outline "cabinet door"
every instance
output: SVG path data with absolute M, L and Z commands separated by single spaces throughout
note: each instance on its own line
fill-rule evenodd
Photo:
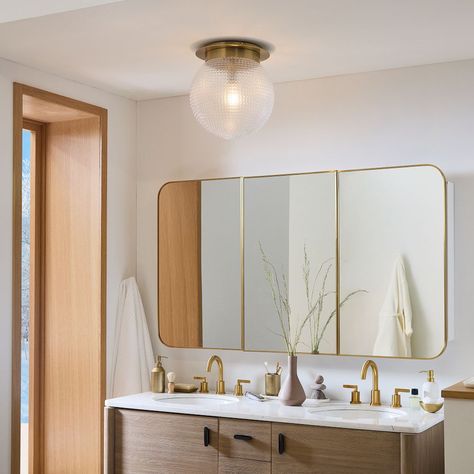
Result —
M 400 434 L 394 433 L 334 428 L 273 423 L 272 428 L 272 473 L 292 474 L 301 473 L 345 474 L 349 472 L 354 473 L 367 474 L 371 473 L 384 474 L 400 473 Z
M 218 461 L 218 422 L 216 418 L 196 416 L 160 413 L 135 410 L 115 410 L 115 474 L 168 473 L 184 472 L 189 473 L 217 473 Z

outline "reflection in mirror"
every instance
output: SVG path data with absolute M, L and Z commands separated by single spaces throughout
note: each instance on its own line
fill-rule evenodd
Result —
M 443 350 L 445 343 L 445 179 L 436 168 L 429 166 L 403 168 L 345 172 L 339 174 L 340 270 L 340 291 L 342 295 L 354 288 L 363 288 L 369 292 L 362 297 L 354 299 L 351 305 L 342 307 L 340 313 L 340 354 L 425 358 L 434 358 Z
M 241 349 L 241 301 L 240 204 L 240 179 L 235 179 L 202 181 L 201 188 L 201 262 L 203 347 L 212 348 Z
M 244 278 L 245 350 L 288 351 L 287 344 L 301 352 L 336 353 L 336 324 L 335 309 L 336 305 L 335 186 L 334 172 L 298 175 L 254 178 L 245 178 L 244 183 Z
M 195 347 L 233 349 L 241 349 L 241 313 L 240 226 L 240 178 L 215 180 L 176 182 L 166 184 L 160 191 L 159 200 L 159 324 L 160 339 L 167 345 L 174 347 Z

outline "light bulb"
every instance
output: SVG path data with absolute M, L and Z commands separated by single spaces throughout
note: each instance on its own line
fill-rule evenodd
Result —
M 237 84 L 231 83 L 226 86 L 224 94 L 225 94 L 225 105 L 230 108 L 236 108 L 242 106 L 242 100 L 241 93 L 240 89 Z

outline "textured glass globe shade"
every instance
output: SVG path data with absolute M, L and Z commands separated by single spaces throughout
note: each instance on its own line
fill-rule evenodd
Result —
M 266 122 L 270 116 L 273 108 L 274 98 L 273 84 L 268 79 L 260 63 L 252 59 L 233 57 L 210 59 L 204 63 L 194 78 L 190 94 L 190 102 L 193 113 L 198 122 L 208 131 L 225 139 L 231 139 L 251 133 L 261 128 Z

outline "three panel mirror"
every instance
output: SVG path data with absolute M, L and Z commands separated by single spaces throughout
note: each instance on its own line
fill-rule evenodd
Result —
M 161 342 L 172 347 L 228 349 L 280 352 L 291 348 L 300 353 L 418 358 L 435 358 L 444 350 L 446 338 L 446 180 L 438 169 L 429 165 L 404 167 L 175 182 L 167 183 L 160 189 L 158 204 L 158 254 L 159 330 Z

